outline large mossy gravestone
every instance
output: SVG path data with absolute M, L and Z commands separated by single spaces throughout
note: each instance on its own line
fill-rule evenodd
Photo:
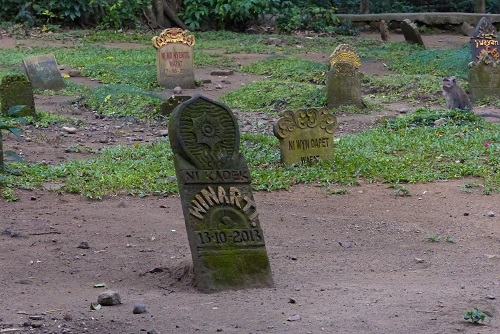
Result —
M 333 160 L 333 146 L 334 132 L 337 125 L 337 121 L 335 116 L 327 112 L 327 110 L 318 108 L 311 108 L 309 109 L 302 109 L 295 111 L 285 111 L 283 115 L 274 125 L 274 134 L 280 141 L 281 161 L 286 164 L 291 164 L 313 162 L 320 160 Z
M 333 52 L 330 57 L 330 71 L 326 72 L 327 82 L 328 108 L 334 108 L 346 105 L 353 105 L 361 108 L 365 106 L 362 101 L 361 88 L 361 81 L 362 75 L 358 70 L 361 65 L 360 59 L 356 52 L 352 50 L 348 44 L 340 44 Z
M 194 75 L 193 54 L 192 47 L 195 43 L 195 39 L 193 35 L 189 35 L 189 31 L 178 28 L 170 28 L 164 30 L 160 35 L 152 38 L 152 42 L 157 51 L 157 77 L 158 85 L 171 89 L 179 86 L 185 89 L 192 89 L 196 87 Z
M 405 39 L 408 43 L 417 44 L 424 48 L 425 48 L 425 45 L 423 41 L 417 26 L 410 20 L 406 19 L 401 22 L 400 26 L 404 35 Z
M 25 75 L 8 75 L 3 77 L 0 83 L 0 97 L 1 113 L 6 114 L 11 107 L 18 105 L 25 105 L 26 107 L 20 112 L 19 116 L 34 116 L 36 115 L 34 98 L 32 85 Z
M 66 88 L 66 86 L 57 64 L 56 60 L 53 54 L 48 54 L 29 57 L 23 59 L 23 64 L 26 72 L 34 89 L 48 89 L 56 91 Z
M 469 89 L 471 93 L 473 101 L 487 97 L 491 97 L 500 98 L 500 50 L 498 34 L 495 28 L 487 18 L 483 17 L 479 22 L 475 29 L 471 38 L 471 51 L 473 60 L 469 65 Z
M 196 284 L 197 288 L 204 292 L 212 292 L 221 290 L 272 286 L 272 279 L 269 262 L 258 214 L 251 190 L 250 173 L 243 155 L 239 151 L 239 132 L 237 122 L 231 110 L 224 105 L 201 96 L 196 96 L 178 106 L 170 116 L 169 127 L 169 136 L 174 156 L 174 161 L 188 237 L 193 261 Z

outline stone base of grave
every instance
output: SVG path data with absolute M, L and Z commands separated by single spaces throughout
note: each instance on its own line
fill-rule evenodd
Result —
M 346 105 L 353 105 L 361 108 L 365 107 L 362 101 L 361 88 L 361 81 L 362 75 L 360 72 L 356 71 L 350 75 L 342 74 L 333 69 L 326 73 L 327 79 L 328 108 L 334 108 Z
M 469 70 L 468 76 L 469 80 L 469 89 L 471 93 L 472 97 L 472 102 L 486 97 L 491 97 L 500 98 L 500 65 L 493 64 L 486 64 L 482 62 L 473 65 Z
M 196 259 L 199 263 L 194 265 L 195 273 L 195 280 L 196 288 L 202 292 L 208 293 L 226 290 L 235 290 L 255 288 L 267 288 L 273 286 L 273 282 L 268 257 L 266 250 L 262 249 L 250 249 L 240 250 L 236 249 L 220 251 L 206 251 Z

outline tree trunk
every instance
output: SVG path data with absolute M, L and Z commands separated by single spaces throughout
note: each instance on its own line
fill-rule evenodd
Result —
M 369 0 L 361 0 L 360 9 L 360 14 L 368 14 L 369 12 Z
M 486 11 L 486 9 L 485 0 L 475 0 L 475 13 L 485 13 Z
M 152 0 L 152 9 L 148 8 L 144 8 L 143 12 L 150 25 L 151 28 L 164 28 L 179 27 L 186 30 L 188 27 L 181 21 L 177 15 L 176 15 L 182 3 L 182 0 Z

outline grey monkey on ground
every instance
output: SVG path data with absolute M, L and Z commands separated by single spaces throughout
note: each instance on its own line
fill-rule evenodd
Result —
M 472 105 L 470 100 L 467 94 L 458 84 L 454 76 L 452 76 L 443 78 L 441 84 L 446 102 L 449 109 L 456 109 L 467 110 L 472 111 Z

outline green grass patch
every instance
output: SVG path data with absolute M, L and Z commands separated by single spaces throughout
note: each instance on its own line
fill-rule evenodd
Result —
M 500 189 L 500 174 L 498 170 L 500 163 L 500 143 L 497 138 L 500 125 L 488 123 L 473 114 L 460 111 L 432 111 L 428 109 L 420 109 L 413 114 L 401 117 L 375 129 L 354 135 L 341 137 L 335 144 L 335 157 L 333 162 L 322 162 L 298 166 L 281 164 L 278 141 L 275 137 L 252 134 L 242 134 L 241 149 L 247 160 L 252 174 L 254 189 L 263 190 L 285 189 L 297 184 L 314 183 L 327 187 L 344 185 L 356 185 L 362 180 L 382 182 L 399 185 L 416 182 L 429 182 L 442 179 L 462 178 L 468 176 L 483 178 L 483 192 L 487 194 Z M 93 198 L 122 193 L 140 195 L 172 193 L 177 191 L 172 160 L 172 152 L 167 141 L 163 140 L 151 145 L 121 146 L 102 150 L 95 159 L 84 161 L 74 161 L 54 166 L 42 164 L 8 163 L 3 182 L 7 188 L 19 187 L 30 188 L 38 186 L 43 182 L 64 183 L 62 191 L 75 192 Z M 442 126 L 433 127 L 436 119 L 446 119 Z M 483 145 L 487 141 L 489 146 Z
M 132 116 L 138 118 L 148 118 L 154 116 L 158 110 L 163 100 L 152 92 L 143 90 L 134 86 L 126 85 L 117 85 L 112 84 L 108 85 L 102 85 L 93 89 L 85 102 L 88 107 L 100 114 L 108 116 Z
M 225 94 L 220 100 L 233 108 L 239 109 L 242 111 L 254 111 L 275 112 L 280 110 L 301 108 L 306 107 L 318 107 L 325 106 L 327 102 L 326 95 L 326 87 L 307 83 L 290 81 L 288 80 L 268 79 L 253 83 L 248 84 L 234 91 Z
M 329 66 L 325 63 L 320 63 L 295 57 L 287 56 L 276 56 L 241 67 L 242 71 L 253 74 L 270 76 L 274 79 L 290 80 L 298 82 L 305 82 L 324 85 L 326 81 L 325 73 L 329 70 Z

